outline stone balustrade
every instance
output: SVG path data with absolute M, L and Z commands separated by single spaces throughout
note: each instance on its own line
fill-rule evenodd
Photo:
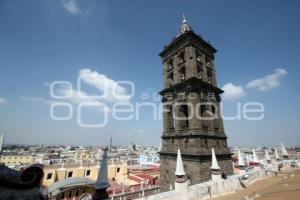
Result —
M 242 180 L 240 175 L 236 175 L 228 176 L 227 180 L 214 181 L 210 181 L 202 183 L 196 185 L 188 186 L 187 191 L 178 193 L 174 190 L 169 191 L 161 193 L 146 197 L 139 198 L 139 200 L 196 200 L 202 200 L 233 192 L 242 189 L 243 185 L 247 185 L 265 176 L 265 170 L 260 169 L 256 170 L 250 171 L 246 173 L 248 179 Z

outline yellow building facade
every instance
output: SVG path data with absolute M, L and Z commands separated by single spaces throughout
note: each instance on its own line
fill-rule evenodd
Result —
M 76 151 L 76 159 L 78 160 L 82 160 L 86 161 L 95 159 L 99 159 L 97 157 L 97 153 L 93 151 L 85 149 L 80 149 Z
M 67 178 L 76 177 L 83 177 L 88 178 L 92 180 L 96 180 L 98 176 L 100 165 L 95 163 L 94 164 L 88 163 L 84 163 L 86 164 L 80 164 L 48 165 L 44 166 L 44 172 L 43 185 L 47 187 L 56 182 L 63 180 Z M 127 164 L 123 162 L 119 162 L 109 163 L 108 168 L 108 178 L 115 181 L 120 184 L 124 184 L 126 183 L 127 175 Z
M 4 163 L 7 166 L 12 166 L 23 165 L 32 164 L 33 162 L 33 157 L 30 155 L 2 155 L 0 159 L 0 163 Z

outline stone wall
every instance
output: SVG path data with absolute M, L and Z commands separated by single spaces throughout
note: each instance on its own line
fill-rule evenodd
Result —
M 156 186 L 155 187 L 147 188 L 144 189 L 144 191 L 140 190 L 138 191 L 128 192 L 124 194 L 120 194 L 116 195 L 112 198 L 110 199 L 117 200 L 134 199 L 146 197 L 147 199 L 147 196 L 158 194 L 160 192 L 160 188 Z
M 191 185 L 192 185 L 207 181 L 211 179 L 211 160 L 188 160 L 183 157 L 184 169 Z M 161 165 L 160 169 L 161 173 L 161 191 L 166 191 L 170 190 L 171 185 L 170 185 L 172 182 L 172 188 L 174 188 L 175 176 L 174 178 L 176 163 L 176 159 L 164 158 L 161 157 Z M 221 166 L 221 173 L 225 173 L 227 175 L 232 175 L 233 173 L 232 168 L 232 164 L 231 160 L 218 158 L 219 163 L 218 161 L 220 168 Z
M 169 191 L 161 193 L 144 198 L 140 198 L 140 200 L 144 199 L 155 200 L 193 200 L 206 199 L 220 195 L 236 191 L 242 189 L 242 184 L 246 185 L 250 184 L 259 179 L 265 176 L 265 171 L 261 169 L 259 170 L 255 170 L 247 173 L 249 179 L 241 181 L 240 176 L 236 175 L 229 176 L 227 180 L 214 181 L 210 181 L 194 185 L 188 187 L 186 192 L 181 192 L 179 193 L 174 190 Z

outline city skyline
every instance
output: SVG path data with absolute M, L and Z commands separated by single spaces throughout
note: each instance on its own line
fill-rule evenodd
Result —
M 146 4 L 138 2 L 134 5 L 123 2 L 65 0 L 67 1 L 30 1 L 26 2 L 4 1 L 0 2 L 0 21 L 2 28 L 0 35 L 0 52 L 3 57 L 0 62 L 0 133 L 5 132 L 6 143 L 100 145 L 109 144 L 110 135 L 114 134 L 114 143 L 118 145 L 133 142 L 143 145 L 148 144 L 159 145 L 162 132 L 162 120 L 154 120 L 149 109 L 142 110 L 139 119 L 121 121 L 112 119 L 107 126 L 100 128 L 87 128 L 78 126 L 76 110 L 81 102 L 94 102 L 95 99 L 77 97 L 81 94 L 76 80 L 83 75 L 85 95 L 94 95 L 103 92 L 103 84 L 100 80 L 106 80 L 112 85 L 117 85 L 118 81 L 129 81 L 135 85 L 135 96 L 126 100 L 133 104 L 144 102 L 142 94 L 156 95 L 163 87 L 162 74 L 162 63 L 158 54 L 171 39 L 178 34 L 183 12 L 194 31 L 200 34 L 205 40 L 209 40 L 218 51 L 215 60 L 218 84 L 225 92 L 223 96 L 223 107 L 224 115 L 232 116 L 239 104 L 244 105 L 248 102 L 261 102 L 264 106 L 264 118 L 258 121 L 240 120 L 224 120 L 225 132 L 229 138 L 229 146 L 274 145 L 283 142 L 287 145 L 297 145 L 300 139 L 298 119 L 300 108 L 297 103 L 300 99 L 300 95 L 295 92 L 299 87 L 300 28 L 297 24 L 300 18 L 297 9 L 300 5 L 298 1 L 291 1 L 283 5 L 280 1 L 255 1 L 244 3 L 233 1 L 229 3 L 209 1 L 192 1 L 188 3 L 176 1 L 157 2 Z M 71 83 L 73 95 L 66 101 L 71 104 L 75 114 L 70 120 L 59 121 L 51 119 L 50 108 L 55 99 L 50 94 L 51 84 L 56 81 L 65 81 Z M 89 122 L 95 122 L 99 113 L 95 110 L 88 110 L 85 118 Z M 123 102 L 124 99 L 110 97 L 99 101 L 104 102 L 111 107 L 115 102 Z M 147 101 L 159 105 L 159 100 L 148 97 Z M 129 94 L 125 87 L 119 87 L 120 94 Z M 173 9 L 165 13 L 170 3 L 175 5 Z M 69 90 L 59 90 L 67 95 Z M 157 10 L 156 15 L 150 10 Z M 203 8 L 203 13 L 197 10 Z

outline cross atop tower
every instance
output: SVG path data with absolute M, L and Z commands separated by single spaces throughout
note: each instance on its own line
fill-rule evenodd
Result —
M 186 32 L 191 30 L 191 26 L 190 28 L 185 17 L 185 14 L 183 14 L 183 19 L 181 27 L 181 31 L 180 31 L 182 35 L 185 31 Z

